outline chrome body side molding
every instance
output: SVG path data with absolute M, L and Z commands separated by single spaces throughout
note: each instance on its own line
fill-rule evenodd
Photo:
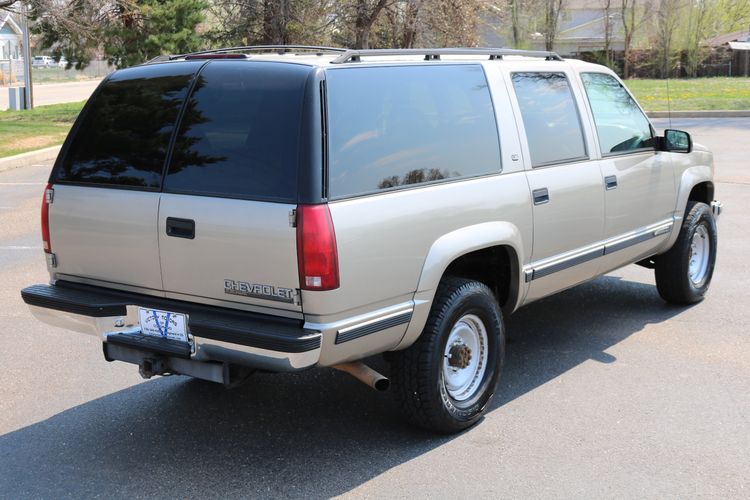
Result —
M 524 276 L 526 282 L 545 277 L 557 272 L 582 264 L 591 260 L 623 250 L 632 246 L 671 232 L 674 227 L 675 219 L 671 218 L 649 226 L 644 229 L 618 236 L 583 249 L 528 264 L 524 269 Z

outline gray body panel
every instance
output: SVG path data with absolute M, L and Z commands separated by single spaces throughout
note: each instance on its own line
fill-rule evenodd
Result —
M 163 193 L 160 202 L 158 224 L 161 270 L 167 297 L 200 301 L 204 299 L 223 302 L 230 307 L 237 303 L 296 312 L 302 311 L 296 292 L 298 281 L 295 229 L 289 224 L 289 214 L 296 205 Z M 195 220 L 195 238 L 190 239 L 167 236 L 166 221 L 168 217 Z M 296 291 L 291 300 L 272 296 L 281 289 Z M 236 286 L 241 284 L 275 287 L 254 291 L 252 287 Z M 225 287 L 225 279 L 234 282 L 231 287 Z

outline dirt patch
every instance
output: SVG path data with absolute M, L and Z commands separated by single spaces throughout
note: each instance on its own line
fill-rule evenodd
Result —
M 57 138 L 53 136 L 35 136 L 31 137 L 18 138 L 11 141 L 6 145 L 7 149 L 27 149 L 31 150 L 36 149 L 40 149 L 54 143 Z

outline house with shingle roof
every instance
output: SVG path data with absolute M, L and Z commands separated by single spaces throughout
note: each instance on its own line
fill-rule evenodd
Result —
M 750 28 L 714 37 L 705 41 L 705 44 L 713 49 L 726 50 L 731 54 L 731 75 L 740 76 L 750 76 Z

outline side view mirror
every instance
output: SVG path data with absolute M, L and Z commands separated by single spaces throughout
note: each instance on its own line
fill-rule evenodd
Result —
M 667 152 L 688 153 L 692 152 L 692 140 L 689 133 L 678 130 L 667 129 L 662 140 L 660 149 Z

